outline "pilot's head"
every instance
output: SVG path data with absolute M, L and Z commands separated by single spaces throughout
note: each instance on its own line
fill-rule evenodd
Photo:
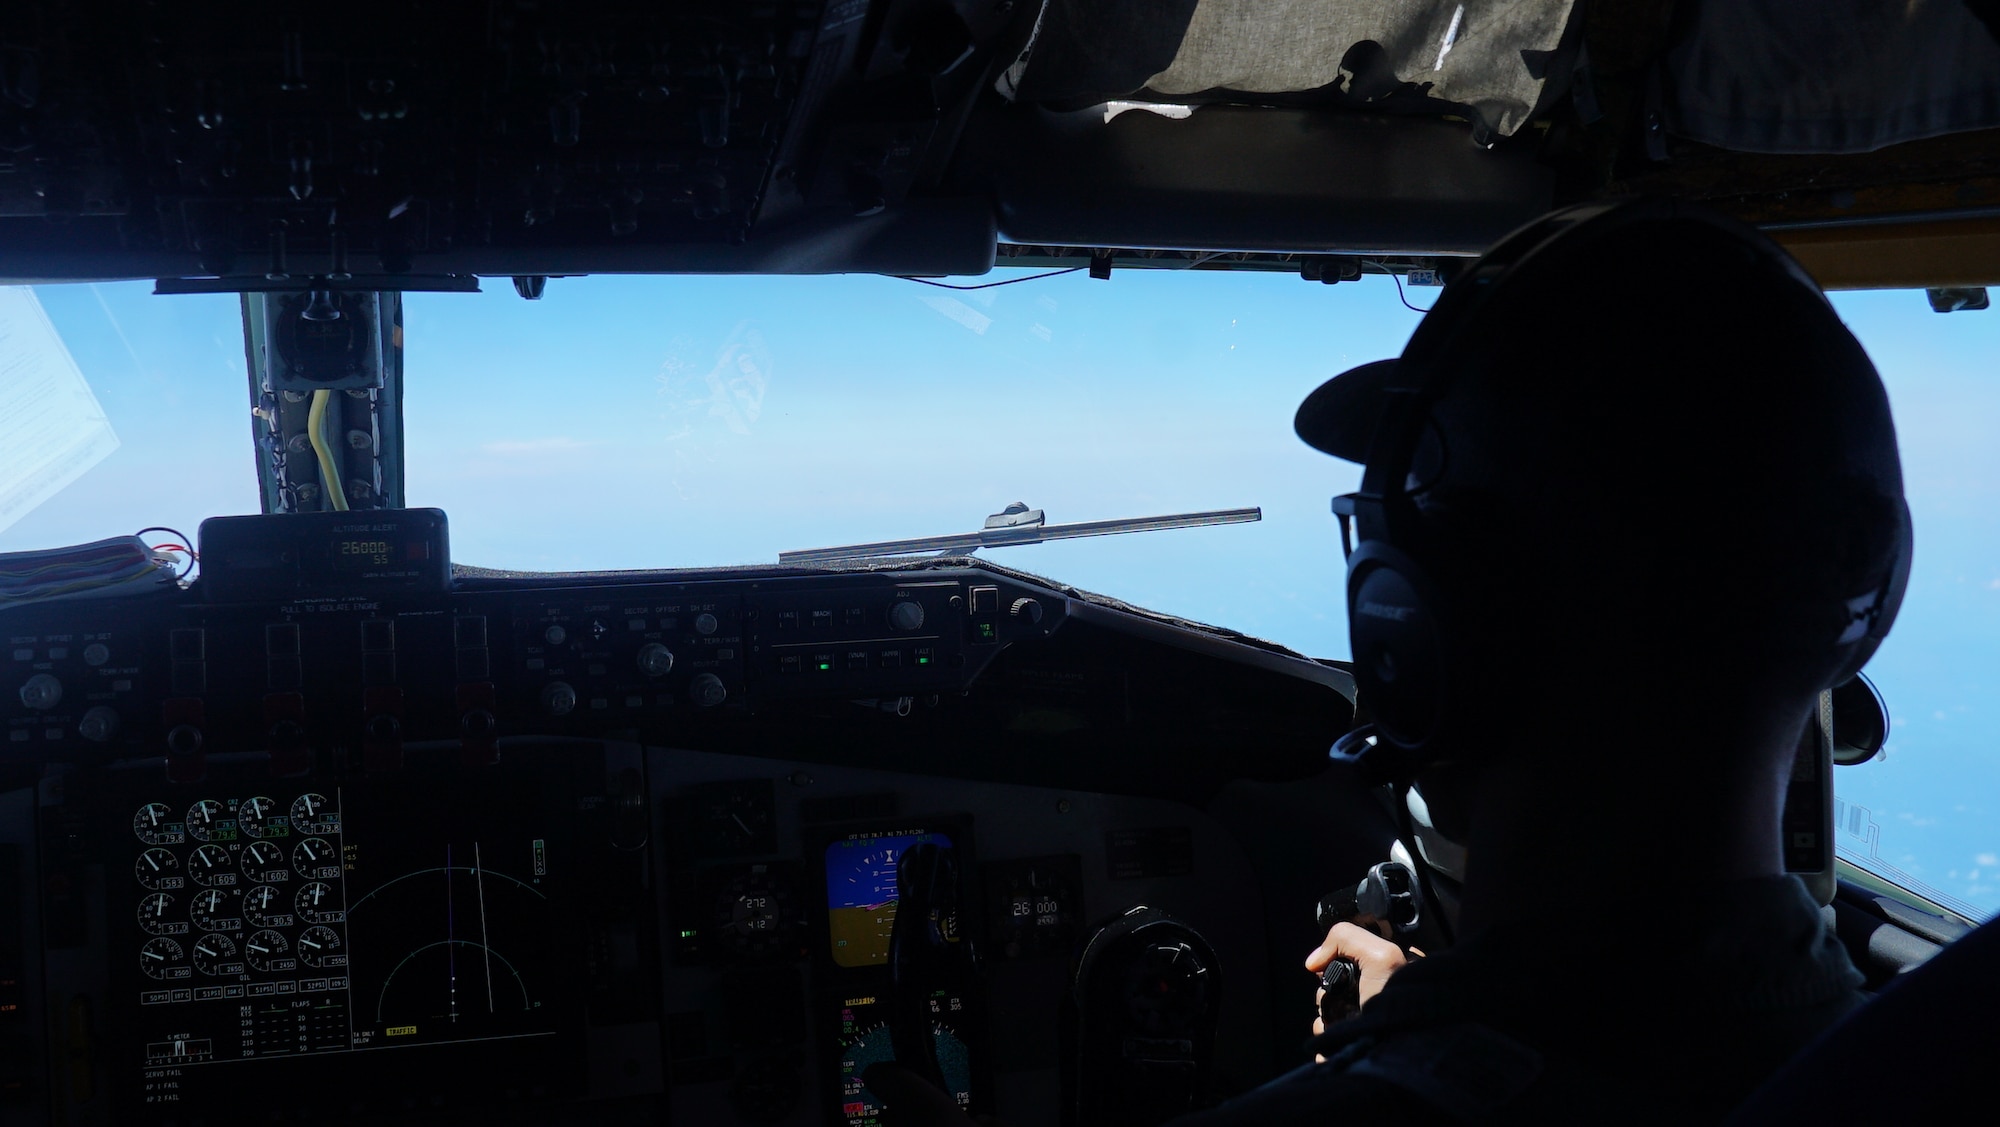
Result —
M 1689 701 L 1719 723 L 1802 715 L 1816 691 L 1853 675 L 1888 629 L 1907 575 L 1909 540 L 1899 460 L 1885 392 L 1870 361 L 1816 287 L 1776 245 L 1737 223 L 1669 201 L 1572 208 L 1516 232 L 1450 283 L 1399 359 L 1358 367 L 1317 389 L 1297 413 L 1298 433 L 1318 449 L 1366 465 L 1362 490 L 1335 503 L 1353 529 L 1347 602 L 1361 704 L 1382 730 L 1374 765 L 1405 776 L 1428 764 L 1503 753 L 1510 729 L 1555 733 L 1653 713 L 1645 701 Z

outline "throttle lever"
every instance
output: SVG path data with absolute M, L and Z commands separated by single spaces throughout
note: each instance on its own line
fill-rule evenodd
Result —
M 1330 893 L 1318 902 L 1316 913 L 1318 926 L 1324 933 L 1343 921 L 1363 926 L 1384 924 L 1393 934 L 1414 931 L 1421 917 L 1422 902 L 1418 882 L 1409 866 L 1391 860 L 1373 866 L 1357 885 Z M 1321 973 L 1322 993 L 1319 1006 L 1321 1019 L 1327 1028 L 1360 1013 L 1360 970 L 1356 960 L 1336 956 Z
M 1346 957 L 1335 957 L 1321 974 L 1323 992 L 1319 1004 L 1319 1013 L 1325 1027 L 1330 1029 L 1334 1024 L 1358 1016 L 1360 1009 L 1359 991 L 1360 971 L 1357 961 Z
M 1354 888 L 1338 890 L 1322 898 L 1317 905 L 1317 922 L 1322 931 L 1330 930 L 1338 922 L 1371 923 L 1378 922 L 1386 924 L 1398 934 L 1415 930 L 1421 918 L 1422 899 L 1415 873 L 1406 865 L 1392 860 L 1374 865 Z

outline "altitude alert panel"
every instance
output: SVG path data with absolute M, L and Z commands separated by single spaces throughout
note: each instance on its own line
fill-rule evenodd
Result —
M 455 1104 L 574 1096 L 582 1085 L 580 975 L 575 920 L 577 798 L 571 772 L 553 764 L 490 776 L 406 774 L 371 778 L 160 785 L 135 793 L 103 840 L 124 843 L 107 862 L 107 907 L 113 933 L 114 990 L 137 1057 L 120 1063 L 141 1076 L 131 1121 L 173 1122 L 179 1105 L 217 1106 L 211 1101 L 257 1093 L 273 1107 L 295 1107 L 302 1098 L 349 1112 L 399 1104 L 404 1094 L 431 1096 L 444 1076 L 479 1084 L 447 1098 Z

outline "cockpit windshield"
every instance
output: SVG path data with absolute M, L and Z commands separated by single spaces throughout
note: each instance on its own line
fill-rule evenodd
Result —
M 526 303 L 501 280 L 480 294 L 407 294 L 404 303 L 407 504 L 447 510 L 456 562 L 524 571 L 772 564 L 783 551 L 969 531 L 1015 500 L 1066 523 L 1257 506 L 1260 522 L 992 549 L 994 560 L 1161 611 L 1258 635 L 1315 657 L 1346 657 L 1340 549 L 1327 498 L 1357 485 L 1359 470 L 1310 451 L 1291 434 L 1291 411 L 1316 384 L 1353 364 L 1399 351 L 1436 289 L 1399 289 L 1385 276 L 1330 287 L 1275 273 L 1120 270 L 1111 278 L 1005 270 L 944 285 L 882 276 L 554 278 L 540 300 Z M 1885 756 L 1836 774 L 1839 856 L 1975 919 L 2000 911 L 2000 836 L 1988 796 L 2000 794 L 2000 521 L 2000 461 L 1987 438 L 2000 418 L 2000 387 L 1987 378 L 2000 351 L 2000 318 L 1985 312 L 1937 316 L 1916 292 L 1837 294 L 1836 304 L 1883 371 L 1898 424 L 1917 537 L 1915 572 L 1897 629 L 1869 667 L 1894 718 Z M 78 543 L 160 525 L 192 532 L 206 516 L 259 510 L 240 303 L 234 295 L 154 296 L 145 282 L 11 290 L 0 399 L 20 419 L 34 405 L 41 443 L 0 448 L 0 551 Z M 67 350 L 87 394 L 41 368 L 24 377 L 16 322 L 39 307 Z

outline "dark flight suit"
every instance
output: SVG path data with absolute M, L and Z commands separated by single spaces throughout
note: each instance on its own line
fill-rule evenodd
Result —
M 1231 1127 L 1354 1124 L 1376 1127 L 1460 1123 L 1697 1123 L 1717 1121 L 1790 1056 L 1861 1003 L 1861 979 L 1799 880 L 1789 877 L 1734 882 L 1682 892 L 1664 875 L 1660 891 L 1642 901 L 1552 903 L 1546 927 L 1497 929 L 1397 971 L 1360 1017 L 1336 1026 L 1315 1046 L 1328 1060 L 1300 1068 L 1217 1108 L 1175 1120 L 1172 1127 Z

